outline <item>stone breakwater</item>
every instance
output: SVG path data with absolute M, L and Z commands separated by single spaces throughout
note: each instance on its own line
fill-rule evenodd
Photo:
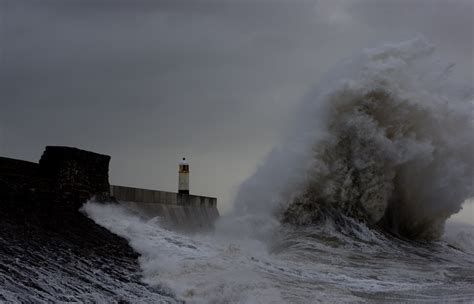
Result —
M 69 147 L 47 146 L 38 163 L 0 157 L 0 207 L 6 213 L 15 214 L 21 217 L 32 217 L 43 221 L 45 225 L 53 224 L 57 225 L 59 221 L 70 221 L 69 215 L 83 217 L 78 211 L 83 203 L 93 198 L 97 201 L 117 202 L 122 204 L 146 217 L 161 216 L 164 224 L 171 228 L 188 230 L 203 229 L 211 228 L 219 215 L 216 205 L 216 198 L 152 190 L 110 185 L 109 180 L 109 170 L 110 156 L 100 154 Z

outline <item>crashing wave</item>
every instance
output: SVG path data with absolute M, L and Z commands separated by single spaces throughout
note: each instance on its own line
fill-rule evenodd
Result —
M 433 239 L 441 236 L 445 220 L 460 209 L 464 199 L 474 196 L 474 164 L 473 115 L 472 90 L 454 90 L 448 78 L 453 65 L 442 65 L 434 54 L 434 47 L 421 37 L 401 43 L 364 51 L 362 55 L 344 64 L 326 80 L 319 94 L 307 100 L 301 125 L 284 146 L 272 152 L 265 163 L 242 187 L 237 199 L 237 210 L 245 210 L 253 205 L 264 204 L 260 209 L 278 209 L 281 221 L 301 225 L 317 223 L 328 217 L 349 216 L 373 226 L 377 225 L 395 234 L 412 239 Z M 281 177 L 274 184 L 275 176 Z M 263 201 L 272 201 L 270 206 Z

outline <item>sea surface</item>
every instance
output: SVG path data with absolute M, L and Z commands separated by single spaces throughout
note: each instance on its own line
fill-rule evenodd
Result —
M 245 227 L 238 226 L 232 231 L 227 225 L 236 225 L 232 219 L 223 216 L 216 226 L 216 230 L 190 235 L 170 231 L 162 227 L 159 218 L 145 219 L 122 205 L 89 202 L 82 208 L 85 215 L 114 234 L 95 228 L 93 223 L 74 223 L 75 227 L 70 233 L 45 230 L 34 225 L 4 220 L 0 226 L 0 303 L 319 303 L 474 303 L 474 226 L 449 222 L 442 240 L 431 242 L 417 242 L 400 239 L 355 223 L 342 226 L 328 221 L 325 225 L 306 227 L 275 225 L 265 237 L 249 237 L 245 232 Z M 86 229 L 82 235 L 77 232 Z
M 84 209 L 94 221 L 128 240 L 130 244 L 140 255 L 139 259 L 144 282 L 151 286 L 156 286 L 174 295 L 177 300 L 183 300 L 189 303 L 322 303 L 387 302 L 474 303 L 474 226 L 449 223 L 444 238 L 434 242 L 417 242 L 399 239 L 356 223 L 349 224 L 344 227 L 328 222 L 323 226 L 302 227 L 280 226 L 264 241 L 219 231 L 190 235 L 180 234 L 161 228 L 159 218 L 144 219 L 122 206 L 88 203 Z

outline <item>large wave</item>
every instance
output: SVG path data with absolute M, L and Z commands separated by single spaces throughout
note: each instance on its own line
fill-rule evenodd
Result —
M 326 77 L 313 95 L 304 102 L 298 123 L 286 142 L 271 153 L 253 176 L 242 185 L 236 200 L 235 214 L 253 214 L 260 219 L 272 213 L 284 222 L 302 225 L 318 223 L 327 218 L 351 217 L 373 226 L 377 226 L 401 236 L 414 239 L 433 239 L 441 236 L 445 220 L 460 210 L 463 202 L 474 195 L 473 91 L 468 87 L 457 86 L 449 79 L 454 65 L 442 63 L 435 54 L 435 48 L 422 37 L 407 41 L 366 50 L 360 55 L 344 62 Z

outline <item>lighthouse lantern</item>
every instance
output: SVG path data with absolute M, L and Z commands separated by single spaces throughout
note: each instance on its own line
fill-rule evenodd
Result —
M 186 158 L 182 158 L 182 159 L 179 164 L 179 178 L 178 193 L 189 194 L 189 164 L 186 160 Z

